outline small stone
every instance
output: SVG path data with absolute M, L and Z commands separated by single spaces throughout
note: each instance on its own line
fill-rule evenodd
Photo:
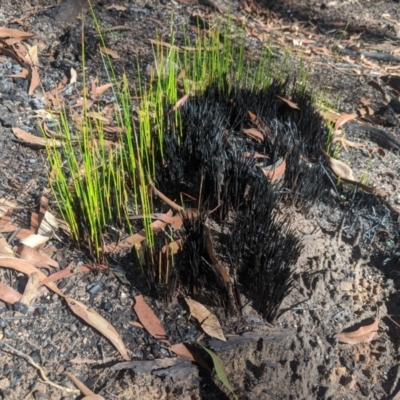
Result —
M 6 378 L 5 377 L 0 379 L 0 390 L 3 390 L 9 387 L 10 385 L 10 381 Z
M 41 362 L 40 355 L 37 351 L 35 351 L 31 353 L 30 356 L 33 361 L 39 364 Z
M 13 306 L 14 311 L 19 312 L 26 315 L 29 311 L 29 306 L 23 303 L 19 302 L 15 302 Z
M 353 290 L 353 282 L 349 281 L 342 281 L 340 284 L 340 286 L 341 290 L 345 291 L 349 291 Z

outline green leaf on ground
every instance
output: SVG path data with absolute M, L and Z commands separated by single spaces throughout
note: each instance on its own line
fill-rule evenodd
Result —
M 197 344 L 202 348 L 209 354 L 211 358 L 218 377 L 223 384 L 233 395 L 236 400 L 238 398 L 237 397 L 234 392 L 234 390 L 227 376 L 222 363 L 221 359 L 212 351 L 199 343 L 195 343 Z

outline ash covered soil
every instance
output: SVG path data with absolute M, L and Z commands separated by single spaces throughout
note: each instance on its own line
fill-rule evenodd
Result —
M 244 289 L 241 313 L 226 313 L 223 307 L 207 305 L 220 321 L 227 343 L 205 337 L 202 343 L 217 352 L 238 399 L 392 399 L 400 389 L 399 343 L 400 335 L 399 187 L 400 183 L 399 82 L 395 77 L 399 68 L 399 4 L 389 0 L 356 2 L 339 0 L 325 3 L 302 1 L 232 3 L 232 14 L 247 24 L 246 52 L 248 57 L 257 56 L 266 34 L 277 53 L 288 45 L 294 58 L 301 55 L 308 61 L 310 86 L 320 89 L 341 115 L 353 113 L 358 117 L 342 127 L 345 137 L 337 158 L 352 168 L 354 179 L 384 192 L 370 193 L 339 184 L 321 153 L 324 184 L 319 201 L 307 208 L 289 200 L 277 205 L 277 214 L 290 219 L 290 227 L 303 246 L 294 268 L 292 292 L 284 299 L 272 324 L 265 322 L 262 307 L 257 312 L 248 301 L 252 294 Z M 94 309 L 116 328 L 134 364 L 120 369 L 116 366 L 124 360 L 106 338 L 73 314 L 61 297 L 50 292 L 40 294 L 30 311 L 23 315 L 7 302 L 0 302 L 1 349 L 0 356 L 0 396 L 5 399 L 75 399 L 81 396 L 65 373 L 71 372 L 95 393 L 109 399 L 225 399 L 233 397 L 212 371 L 182 360 L 172 366 L 153 360 L 167 360 L 175 357 L 169 348 L 137 325 L 138 319 L 133 309 L 135 296 L 143 295 L 162 323 L 172 344 L 195 340 L 202 331 L 182 301 L 183 292 L 166 305 L 156 297 L 130 254 L 110 259 L 108 270 L 75 275 L 61 281 L 59 287 L 63 294 Z M 18 202 L 18 208 L 13 211 L 12 222 L 22 228 L 31 228 L 31 213 L 36 212 L 47 181 L 45 151 L 17 139 L 11 128 L 19 128 L 39 136 L 37 119 L 44 107 L 40 87 L 29 97 L 29 80 L 8 77 L 21 72 L 21 67 L 5 54 L 0 54 L 0 198 Z M 226 13 L 227 3 L 176 1 L 139 1 L 107 1 L 95 3 L 95 11 L 104 30 L 113 28 L 107 36 L 107 46 L 121 56 L 115 63 L 117 74 L 125 71 L 133 83 L 137 77 L 137 59 L 144 74 L 155 65 L 151 44 L 157 29 L 164 41 L 169 42 L 172 14 L 177 38 L 194 11 L 206 18 Z M 0 6 L 0 26 L 22 30 L 36 34 L 26 42 L 38 46 L 39 74 L 45 92 L 52 89 L 75 69 L 82 80 L 79 44 L 81 39 L 80 1 L 76 0 L 54 1 L 3 1 Z M 90 17 L 84 6 L 87 50 L 86 71 L 90 81 L 97 76 L 100 85 L 108 82 L 97 49 L 99 41 L 89 23 Z M 58 235 L 50 242 L 61 268 L 88 261 L 86 254 Z M 356 339 L 353 344 L 338 343 L 334 335 L 347 329 L 370 325 L 379 320 L 371 341 Z M 1 267 L 1 282 L 23 293 L 28 279 L 22 274 Z M 77 93 L 73 88 L 63 95 L 70 105 Z M 28 355 L 46 374 L 47 382 L 36 367 L 21 356 Z M 19 244 L 15 235 L 3 234 L 11 246 Z M 223 229 L 215 221 L 210 227 L 216 237 Z M 224 262 L 224 250 L 216 246 L 216 255 Z M 288 105 L 287 116 L 296 113 Z

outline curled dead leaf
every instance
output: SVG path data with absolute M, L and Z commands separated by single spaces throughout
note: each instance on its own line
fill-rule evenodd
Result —
M 336 120 L 335 127 L 335 131 L 336 131 L 342 126 L 346 123 L 356 118 L 357 116 L 354 114 L 344 114 Z
M 22 259 L 39 268 L 49 268 L 49 266 L 56 268 L 60 268 L 58 262 L 54 260 L 46 254 L 40 253 L 36 250 L 30 247 L 23 244 L 20 244 L 14 248 L 15 253 Z
M 0 282 L 0 300 L 9 304 L 13 304 L 20 301 L 22 296 L 21 294 L 12 288 Z
M 376 337 L 379 325 L 379 320 L 380 319 L 376 318 L 372 324 L 360 327 L 360 328 L 352 332 L 343 332 L 335 334 L 334 336 L 339 342 L 349 344 L 367 343 L 371 341 Z
M 187 94 L 185 95 L 177 101 L 175 105 L 173 107 L 171 111 L 174 111 L 183 106 L 188 99 L 189 97 L 189 95 Z
M 224 335 L 220 324 L 216 316 L 209 311 L 205 306 L 198 302 L 189 298 L 184 298 L 189 307 L 191 315 L 200 323 L 202 330 L 210 336 L 218 339 L 222 341 L 227 341 Z
M 40 147 L 46 147 L 46 144 L 56 147 L 61 147 L 62 145 L 61 141 L 57 140 L 54 140 L 48 141 L 45 139 L 31 134 L 19 128 L 13 127 L 12 130 L 15 136 L 20 140 L 28 144 Z
M 179 239 L 172 242 L 167 245 L 164 245 L 161 250 L 163 254 L 164 253 L 168 253 L 166 252 L 168 251 L 173 255 L 177 254 L 182 248 L 183 244 L 183 240 L 181 239 Z
M 181 357 L 184 357 L 190 359 L 190 360 L 195 362 L 196 360 L 193 355 L 186 346 L 182 343 L 178 343 L 171 346 L 170 349 L 173 352 L 177 355 Z
M 37 272 L 39 277 L 40 281 L 43 281 L 46 277 L 46 275 L 40 271 L 34 266 L 27 262 L 14 257 L 15 258 L 9 257 L 0 257 L 0 267 L 9 268 L 23 273 L 27 275 Z M 52 291 L 62 297 L 64 296 L 57 286 L 52 282 L 48 282 L 44 284 Z
M 255 139 L 260 142 L 262 142 L 264 141 L 264 137 L 263 134 L 256 129 L 252 128 L 248 128 L 250 129 L 243 129 L 242 132 L 254 139 Z
M 44 284 L 48 282 L 52 282 L 74 275 L 78 273 L 90 272 L 92 269 L 89 267 L 84 265 L 78 266 L 77 266 L 73 264 L 60 271 L 58 271 L 50 275 L 41 281 L 41 284 Z
M 38 275 L 38 273 L 33 273 L 29 275 L 27 284 L 26 285 L 25 289 L 20 301 L 25 304 L 25 305 L 30 306 L 33 304 L 37 297 L 39 292 L 38 292 L 40 284 L 40 279 Z
M 295 103 L 290 100 L 287 99 L 277 95 L 275 95 L 275 97 L 285 103 L 290 107 L 294 109 L 300 110 L 299 106 Z
M 341 161 L 335 159 L 331 157 L 322 149 L 321 150 L 324 155 L 326 160 L 327 160 L 328 164 L 332 170 L 339 178 L 343 178 L 355 181 L 355 179 L 352 171 L 351 168 Z
M 276 163 L 270 166 L 264 167 L 262 169 L 264 175 L 272 181 L 280 179 L 284 174 L 286 169 L 286 162 L 285 158 L 279 158 Z
M 375 154 L 373 153 L 378 153 L 381 157 L 382 159 L 386 157 L 386 153 L 385 150 L 380 147 L 374 147 L 370 154 L 371 155 Z

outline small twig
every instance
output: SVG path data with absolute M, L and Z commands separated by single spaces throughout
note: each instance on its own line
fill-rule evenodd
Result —
M 346 218 L 344 213 L 342 217 L 342 218 L 339 224 L 337 232 L 337 244 L 340 245 L 341 245 L 342 241 L 342 235 L 345 222 Z
M 155 194 L 158 196 L 166 203 L 172 208 L 178 211 L 184 211 L 184 208 L 180 206 L 174 202 L 157 189 L 154 185 L 155 184 L 152 184 L 150 185 Z
M 42 367 L 35 363 L 32 359 L 32 358 L 14 348 L 8 344 L 0 341 L 0 345 L 6 347 L 10 350 L 8 351 L 2 348 L 0 349 L 5 352 L 9 352 L 22 358 L 39 371 L 39 373 L 42 379 L 41 382 L 44 383 L 48 384 L 54 387 L 67 392 L 72 393 L 79 394 L 80 392 L 79 390 L 67 388 L 54 383 L 48 379 L 45 372 L 42 368 Z
M 389 320 L 393 323 L 399 328 L 400 328 L 400 325 L 396 322 L 387 314 L 384 315 L 388 318 L 389 318 Z

